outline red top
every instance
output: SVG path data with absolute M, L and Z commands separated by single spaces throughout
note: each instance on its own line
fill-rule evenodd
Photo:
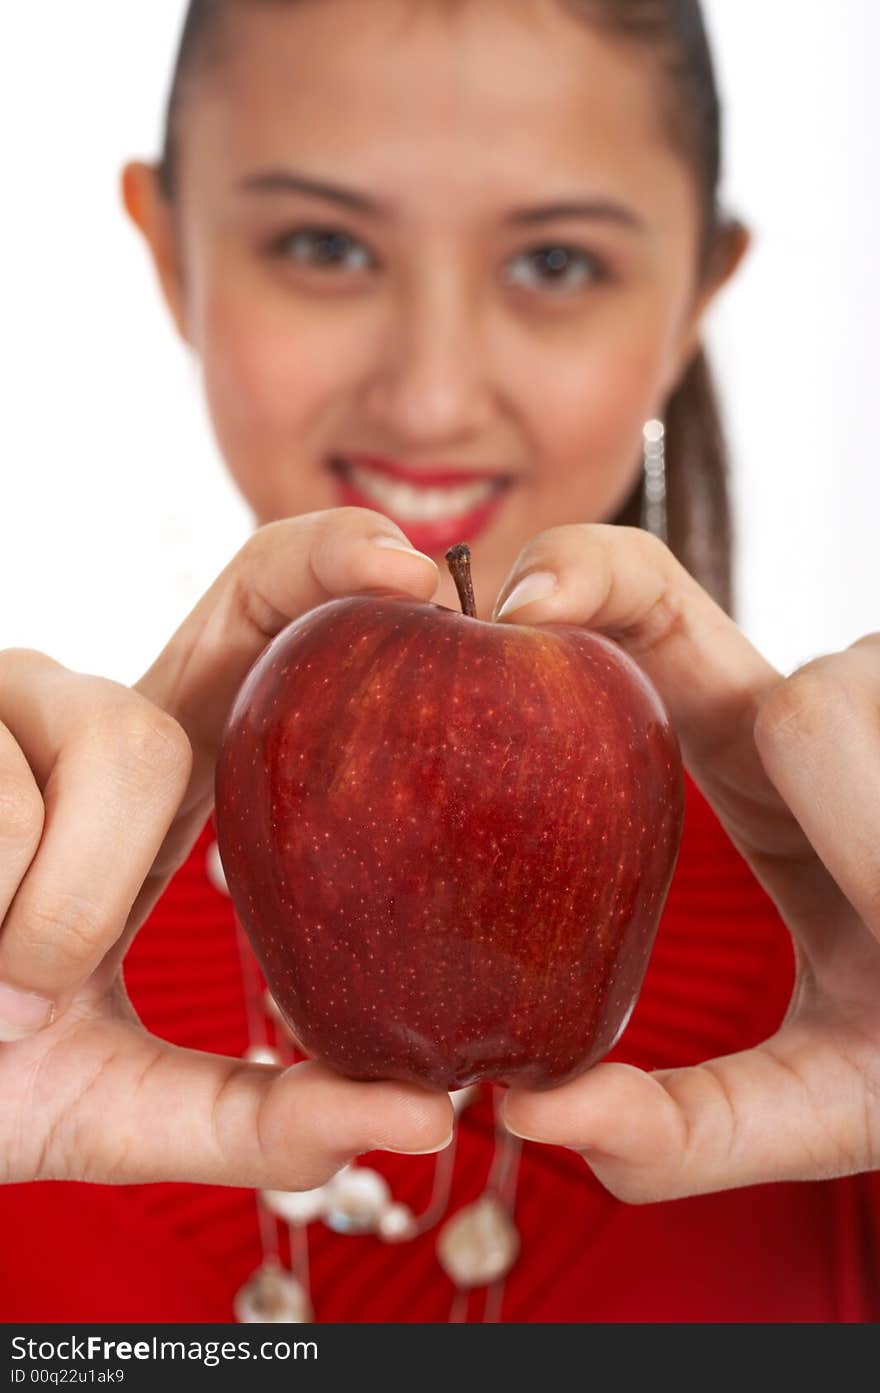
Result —
M 880 1319 L 880 1181 L 873 1175 L 819 1183 L 783 1183 L 634 1208 L 609 1197 L 574 1152 L 525 1143 L 516 1210 L 522 1252 L 507 1281 L 501 1318 L 507 1321 L 674 1321 L 874 1322 Z M 231 1321 L 233 1294 L 260 1263 L 254 1192 L 176 1184 L 127 1187 L 44 1183 L 0 1188 L 0 1317 L 5 1321 Z M 778 1027 L 789 998 L 793 967 L 789 938 L 774 907 L 728 839 L 690 778 L 682 850 L 643 992 L 624 1037 L 612 1056 L 647 1069 L 685 1064 L 755 1044 Z M 208 880 L 205 858 L 214 840 L 212 820 L 142 930 L 127 960 L 126 977 L 132 1001 L 151 1030 L 182 1045 L 237 1055 L 247 1047 L 243 993 L 231 901 Z M 337 1236 L 319 1222 L 310 1226 L 312 1293 L 319 1322 L 447 1321 L 454 1290 L 434 1259 L 435 1230 L 411 1242 L 388 1247 L 373 1236 Z M 477 1196 L 485 1180 L 493 1145 L 489 1090 L 462 1118 L 451 1211 Z M 369 1159 L 389 1180 L 395 1197 L 419 1211 L 427 1203 L 434 1161 L 379 1154 Z M 481 1318 L 482 1305 L 474 1295 L 471 1319 Z

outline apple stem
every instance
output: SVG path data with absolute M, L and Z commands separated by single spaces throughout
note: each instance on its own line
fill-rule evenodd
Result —
M 467 616 L 477 618 L 477 613 L 471 571 L 471 555 L 469 546 L 465 543 L 459 543 L 448 550 L 445 557 L 457 589 L 463 613 Z

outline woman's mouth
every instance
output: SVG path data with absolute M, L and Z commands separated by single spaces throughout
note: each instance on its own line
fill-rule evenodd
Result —
M 502 506 L 503 497 L 513 483 L 511 476 L 471 470 L 437 469 L 415 469 L 395 462 L 357 456 L 333 457 L 329 467 L 336 478 L 341 505 L 371 508 L 382 513 L 398 525 L 417 549 L 434 556 L 441 555 L 451 546 L 460 541 L 475 541 L 489 526 Z

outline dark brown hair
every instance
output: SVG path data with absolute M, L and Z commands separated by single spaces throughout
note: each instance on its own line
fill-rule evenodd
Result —
M 700 271 L 705 275 L 732 225 L 725 224 L 718 207 L 722 137 L 722 118 L 713 64 L 699 0 L 560 0 L 564 7 L 593 26 L 651 50 L 657 61 L 662 112 L 672 140 L 691 166 L 700 191 L 703 216 Z M 687 569 L 728 613 L 733 613 L 733 535 L 726 447 L 712 376 L 704 351 L 698 351 L 668 402 L 665 415 L 666 441 L 667 534 L 669 547 Z M 164 147 L 159 171 L 162 190 L 171 203 L 176 196 L 180 116 L 188 85 L 210 60 L 220 31 L 220 19 L 232 4 L 291 4 L 296 0 L 189 0 L 166 112 Z M 644 480 L 642 476 L 614 523 L 640 526 L 643 514 Z

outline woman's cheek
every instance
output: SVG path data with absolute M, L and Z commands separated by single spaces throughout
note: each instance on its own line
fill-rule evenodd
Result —
M 327 408 L 338 397 L 343 376 L 344 346 L 338 333 L 330 333 L 307 314 L 297 315 L 289 305 L 280 313 L 277 306 L 255 307 L 253 300 L 220 295 L 206 307 L 203 366 L 206 396 L 224 453 L 237 452 L 240 439 L 246 438 L 250 453 L 262 453 L 276 446 L 287 452 L 315 433 Z
M 535 400 L 534 418 L 539 425 L 542 440 L 539 457 L 555 460 L 567 479 L 589 473 L 592 488 L 602 482 L 602 494 L 610 498 L 631 487 L 633 466 L 638 457 L 643 423 L 655 412 L 660 374 L 660 356 L 653 345 L 638 342 L 588 350 L 571 362 L 543 379 Z

